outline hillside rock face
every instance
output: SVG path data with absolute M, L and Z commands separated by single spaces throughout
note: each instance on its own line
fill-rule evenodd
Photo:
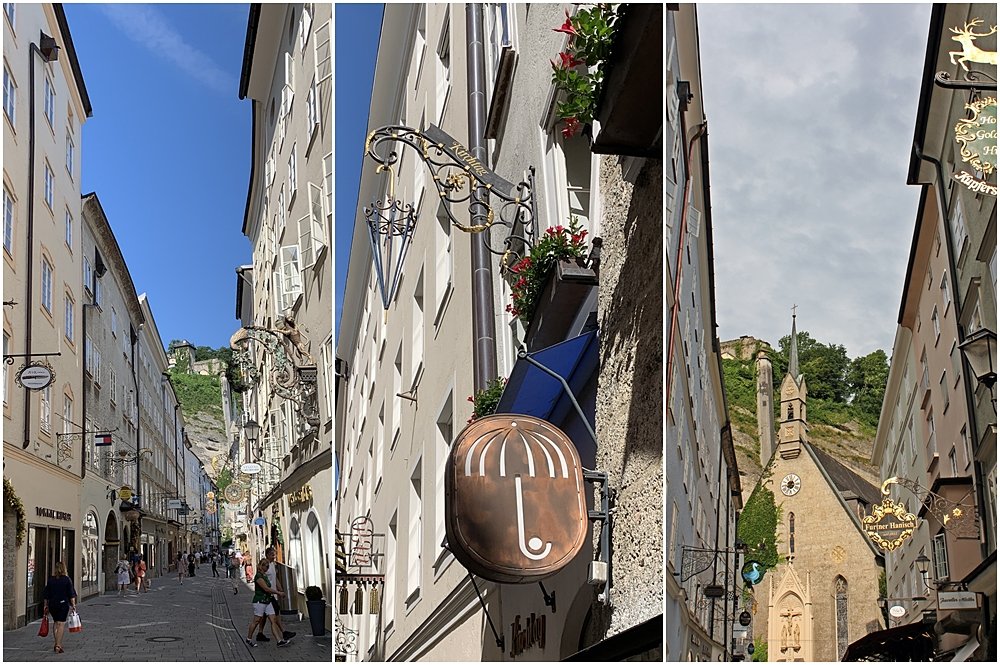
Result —
M 222 418 L 209 412 L 200 412 L 189 414 L 184 412 L 185 430 L 191 443 L 192 450 L 209 471 L 210 475 L 214 475 L 211 465 L 212 458 L 227 451 L 229 447 L 229 441 Z

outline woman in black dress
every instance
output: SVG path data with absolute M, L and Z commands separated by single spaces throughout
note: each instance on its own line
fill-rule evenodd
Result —
M 44 600 L 43 615 L 51 613 L 55 626 L 53 631 L 55 644 L 53 649 L 57 653 L 63 653 L 62 640 L 66 621 L 71 607 L 75 610 L 77 597 L 72 581 L 67 575 L 66 565 L 62 562 L 56 562 L 54 569 L 54 575 L 50 577 L 43 593 Z

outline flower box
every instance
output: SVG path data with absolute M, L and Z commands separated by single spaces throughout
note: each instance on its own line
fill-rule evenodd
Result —
M 598 285 L 598 275 L 592 270 L 575 261 L 564 260 L 556 264 L 538 298 L 525 338 L 525 344 L 530 353 L 565 340 L 570 329 L 591 292 Z

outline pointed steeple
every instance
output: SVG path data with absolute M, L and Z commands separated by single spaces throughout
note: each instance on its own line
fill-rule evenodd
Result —
M 790 349 L 788 371 L 794 380 L 798 383 L 799 371 L 798 351 L 797 346 L 796 317 L 795 310 L 797 306 L 793 306 L 793 318 L 791 336 L 791 345 Z

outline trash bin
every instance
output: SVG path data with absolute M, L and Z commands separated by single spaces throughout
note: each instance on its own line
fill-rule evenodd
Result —
M 280 615 L 297 615 L 299 611 L 296 606 L 295 599 L 297 592 L 295 573 L 294 569 L 284 564 L 277 562 L 273 562 L 276 569 L 276 576 L 280 583 L 282 589 L 286 592 L 284 596 L 279 599 Z

